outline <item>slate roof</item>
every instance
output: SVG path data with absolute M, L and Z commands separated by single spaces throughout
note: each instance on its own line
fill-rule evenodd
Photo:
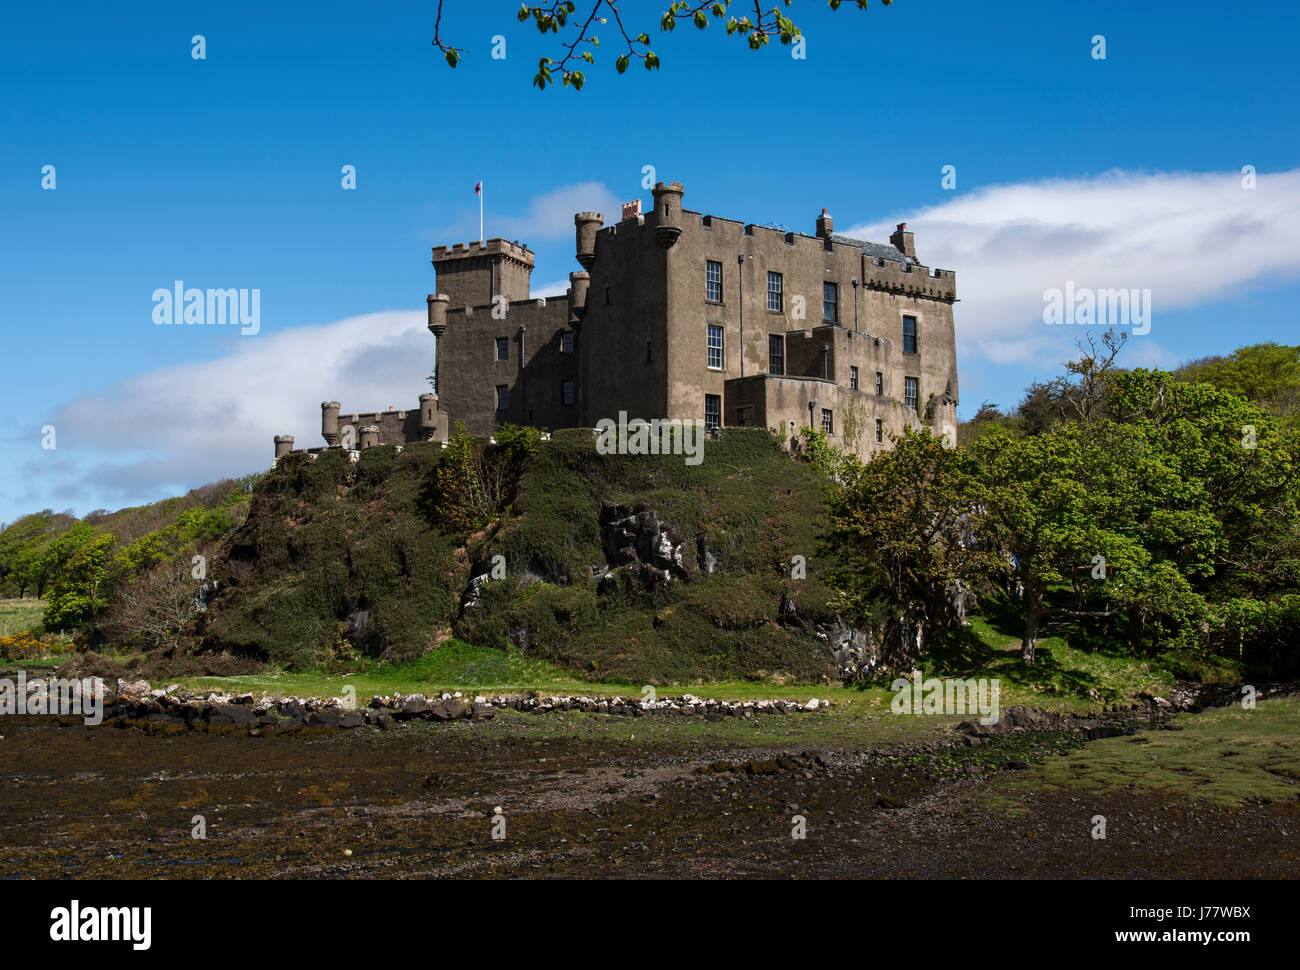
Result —
M 894 261 L 906 265 L 916 262 L 892 245 L 876 243 L 859 239 L 836 233 L 830 233 L 829 237 L 832 242 L 858 247 L 865 255 Z

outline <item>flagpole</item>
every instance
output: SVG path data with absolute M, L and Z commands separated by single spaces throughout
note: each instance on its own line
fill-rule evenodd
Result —
M 479 194 L 480 202 L 480 245 L 484 243 L 483 236 L 483 198 L 482 181 L 480 178 L 479 182 L 480 190 Z

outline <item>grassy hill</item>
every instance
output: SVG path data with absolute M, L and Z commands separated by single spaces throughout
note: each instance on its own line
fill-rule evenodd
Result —
M 815 625 L 834 621 L 816 564 L 816 538 L 826 525 L 823 483 L 815 469 L 784 454 L 766 431 L 737 429 L 707 444 L 703 463 L 688 467 L 680 456 L 601 456 L 588 432 L 559 433 L 543 444 L 523 468 L 508 514 L 463 541 L 441 525 L 430 479 L 444 452 L 436 443 L 367 449 L 354 465 L 343 452 L 288 457 L 258 483 L 245 524 L 228 538 L 211 574 L 224 580 L 198 630 L 204 647 L 299 670 L 371 657 L 408 664 L 453 636 L 481 646 L 518 647 L 524 655 L 549 661 L 588 679 L 660 684 L 772 676 L 815 682 L 832 673 L 831 651 Z M 611 570 L 607 524 L 620 508 L 623 513 L 651 512 L 681 560 L 670 570 L 653 571 L 642 559 Z M 493 571 L 505 574 L 482 585 L 477 605 L 462 612 L 471 579 Z M 796 554 L 807 558 L 807 579 L 791 580 L 790 562 Z M 781 614 L 783 594 L 795 609 Z

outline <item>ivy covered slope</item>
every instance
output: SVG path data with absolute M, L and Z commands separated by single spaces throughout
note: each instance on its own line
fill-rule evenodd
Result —
M 351 651 L 398 662 L 412 659 L 451 637 L 486 646 L 518 645 L 528 654 L 559 663 L 590 679 L 653 683 L 766 676 L 819 680 L 834 670 L 830 647 L 817 628 L 834 622 L 817 559 L 817 537 L 826 530 L 825 480 L 812 465 L 790 459 L 764 430 L 733 429 L 706 443 L 702 463 L 688 466 L 682 456 L 600 456 L 590 432 L 561 432 L 544 442 L 527 429 L 504 429 L 494 445 L 458 434 L 445 450 L 436 444 L 368 448 L 354 465 L 342 452 L 289 456 L 258 483 L 246 524 L 235 533 L 214 573 L 223 583 L 202 621 L 203 646 L 301 670 Z M 807 562 L 806 578 L 792 579 L 799 555 Z

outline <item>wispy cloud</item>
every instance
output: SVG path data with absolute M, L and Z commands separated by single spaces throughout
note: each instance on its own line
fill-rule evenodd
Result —
M 918 255 L 925 264 L 957 271 L 960 302 L 957 306 L 959 351 L 1001 362 L 1031 363 L 1079 335 L 1074 328 L 1049 327 L 1042 322 L 1043 291 L 1074 281 L 1077 287 L 1151 289 L 1153 313 L 1151 334 L 1131 340 L 1126 361 L 1173 362 L 1177 356 L 1158 346 L 1176 344 L 1177 334 L 1161 327 L 1162 312 L 1205 305 L 1244 287 L 1300 276 L 1300 174 L 1300 170 L 1258 175 L 1256 189 L 1244 189 L 1240 173 L 1130 173 L 1115 171 L 1098 176 L 986 187 L 894 220 L 853 227 L 847 233 L 877 240 L 887 239 L 895 221 L 905 221 L 916 234 Z
M 533 245 L 573 236 L 574 230 L 574 214 L 583 211 L 597 211 L 604 214 L 607 222 L 617 220 L 621 209 L 621 200 L 602 182 L 589 181 L 560 187 L 533 197 L 519 216 L 503 215 L 489 196 L 485 196 L 486 209 L 484 231 L 488 237 L 502 237 Z M 440 242 L 458 241 L 463 238 L 478 238 L 478 214 L 476 210 L 471 215 L 468 211 L 456 222 L 438 227 L 423 235 Z
M 344 412 L 418 408 L 418 395 L 427 389 L 434 353 L 424 311 L 392 311 L 240 339 L 228 354 L 213 360 L 166 367 L 81 396 L 62 406 L 51 420 L 57 431 L 57 450 L 35 453 L 24 465 L 21 480 L 7 483 L 9 504 L 14 506 L 71 505 L 79 511 L 153 499 L 202 483 L 269 467 L 275 433 L 295 434 L 297 448 L 324 444 L 319 435 L 320 401 L 341 400 Z

